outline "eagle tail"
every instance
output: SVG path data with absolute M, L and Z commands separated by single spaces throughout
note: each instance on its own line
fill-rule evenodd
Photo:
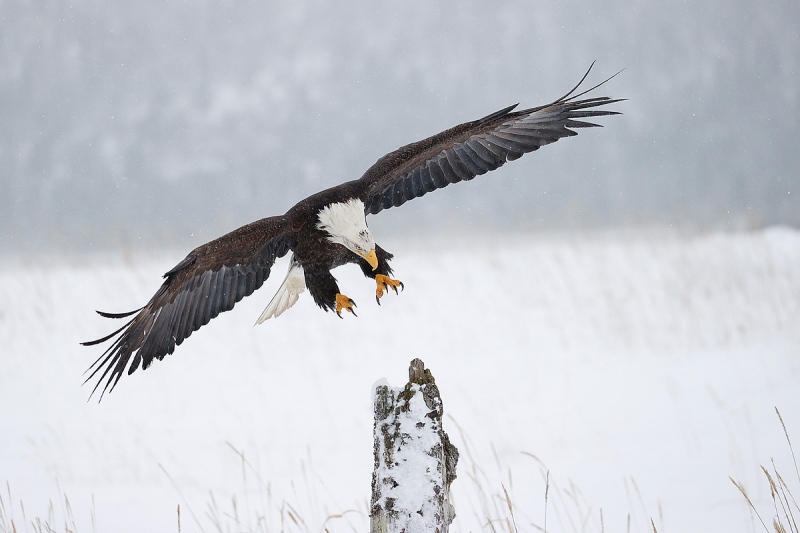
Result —
M 299 298 L 299 296 L 306 288 L 304 270 L 298 261 L 293 257 L 285 279 L 280 287 L 268 305 L 257 320 L 255 325 L 259 325 L 269 319 L 274 317 L 276 318 L 295 304 Z

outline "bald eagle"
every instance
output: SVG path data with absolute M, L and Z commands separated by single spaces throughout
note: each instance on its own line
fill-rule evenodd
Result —
M 265 282 L 276 259 L 292 252 L 288 273 L 277 293 L 258 319 L 257 324 L 278 316 L 294 304 L 306 287 L 317 305 L 342 317 L 342 311 L 355 314 L 356 303 L 341 292 L 330 269 L 349 263 L 358 264 L 364 275 L 376 281 L 376 302 L 389 290 L 403 289 L 402 282 L 392 278 L 391 254 L 376 244 L 365 218 L 454 183 L 470 180 L 562 138 L 578 134 L 571 129 L 599 126 L 579 119 L 619 114 L 599 107 L 621 101 L 607 97 L 580 98 L 609 80 L 576 94 L 591 70 L 591 66 L 576 86 L 565 95 L 548 104 L 519 111 L 513 105 L 400 148 L 382 157 L 360 177 L 304 198 L 284 214 L 255 221 L 194 249 L 164 276 L 164 282 L 144 307 L 127 313 L 97 312 L 104 317 L 118 319 L 133 316 L 123 327 L 102 338 L 81 344 L 92 346 L 117 337 L 88 370 L 87 382 L 100 373 L 92 394 L 103 384 L 102 396 L 115 387 L 125 370 L 131 374 L 141 365 L 144 370 L 156 359 L 162 360 L 195 331 L 257 289 Z

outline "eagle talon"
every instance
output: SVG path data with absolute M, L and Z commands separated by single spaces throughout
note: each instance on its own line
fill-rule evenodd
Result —
M 390 278 L 387 276 L 379 273 L 375 278 L 377 284 L 376 293 L 376 300 L 380 306 L 380 299 L 390 287 L 397 294 L 399 294 L 397 287 L 404 289 L 404 285 L 401 281 Z
M 336 304 L 336 313 L 340 318 L 344 318 L 343 317 L 340 311 L 345 310 L 351 313 L 357 317 L 357 315 L 354 310 L 355 307 L 357 307 L 356 303 L 351 299 L 343 294 L 337 293 L 335 298 Z

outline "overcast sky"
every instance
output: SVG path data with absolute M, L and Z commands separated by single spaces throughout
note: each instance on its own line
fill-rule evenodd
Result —
M 800 3 L 795 1 L 611 2 L 351 2 L 109 2 L 79 0 L 71 3 L 5 1 L 0 6 L 0 240 L 4 253 L 50 246 L 66 251 L 173 245 L 190 248 L 252 220 L 285 211 L 298 200 L 318 190 L 359 176 L 381 155 L 400 146 L 512 104 L 539 105 L 564 94 L 597 59 L 589 83 L 626 69 L 596 94 L 630 99 L 613 107 L 626 115 L 599 120 L 606 128 L 587 130 L 468 183 L 452 187 L 369 219 L 382 234 L 442 231 L 670 225 L 703 229 L 751 229 L 773 224 L 800 225 L 800 125 Z

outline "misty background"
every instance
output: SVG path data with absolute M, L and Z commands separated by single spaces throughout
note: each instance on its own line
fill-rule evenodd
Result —
M 702 231 L 751 229 L 776 224 L 800 227 L 800 1 L 611 2 L 313 2 L 245 2 L 203 0 L 176 2 L 28 2 L 0 1 L 0 254 L 35 253 L 44 247 L 63 252 L 171 246 L 189 249 L 252 220 L 281 213 L 312 192 L 358 177 L 381 156 L 398 147 L 517 102 L 526 108 L 553 100 L 572 88 L 593 60 L 598 60 L 587 84 L 626 69 L 595 94 L 630 99 L 612 107 L 625 115 L 598 119 L 606 128 L 586 130 L 464 185 L 459 185 L 368 219 L 378 237 L 458 230 L 495 231 L 513 225 L 521 230 L 670 226 Z

